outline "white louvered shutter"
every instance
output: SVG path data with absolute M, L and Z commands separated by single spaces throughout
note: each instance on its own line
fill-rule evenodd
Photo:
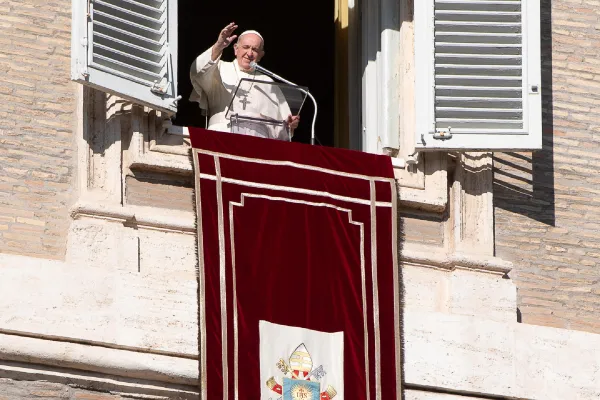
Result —
M 73 0 L 72 27 L 72 79 L 83 84 L 88 85 L 163 111 L 173 112 L 177 111 L 177 0 Z
M 415 66 L 416 144 L 419 149 L 496 150 L 540 149 L 542 144 L 541 111 L 540 12 L 539 0 L 417 0 L 415 4 Z

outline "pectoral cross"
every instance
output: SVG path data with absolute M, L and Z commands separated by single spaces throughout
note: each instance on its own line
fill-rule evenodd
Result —
M 250 103 L 250 100 L 249 102 L 248 98 L 247 94 L 244 94 L 243 100 L 242 98 L 240 101 L 241 102 L 243 106 L 243 110 L 246 110 L 246 107 L 248 103 Z

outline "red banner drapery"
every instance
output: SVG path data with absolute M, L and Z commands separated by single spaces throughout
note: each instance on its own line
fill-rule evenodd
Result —
M 400 320 L 397 255 L 395 183 L 390 158 L 358 152 L 283 142 L 190 128 L 195 171 L 200 281 L 200 322 L 201 392 L 204 399 L 260 399 L 266 383 L 261 378 L 259 321 L 323 332 L 343 332 L 343 397 L 348 400 L 400 398 Z

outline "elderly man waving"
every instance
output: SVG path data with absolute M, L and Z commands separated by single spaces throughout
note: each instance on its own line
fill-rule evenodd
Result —
M 215 44 L 199 56 L 191 66 L 190 76 L 194 89 L 190 100 L 199 102 L 201 107 L 209 110 L 209 117 L 208 129 L 231 132 L 230 122 L 226 117 L 226 113 L 233 94 L 241 79 L 245 78 L 257 82 L 263 81 L 272 82 L 271 78 L 252 69 L 251 63 L 260 61 L 264 54 L 264 39 L 257 31 L 245 31 L 238 36 L 233 34 L 238 26 L 234 23 L 230 23 L 221 31 Z M 292 134 L 299 123 L 299 116 L 293 116 L 283 95 L 277 87 L 269 85 L 270 90 L 274 92 L 272 97 L 262 96 L 255 94 L 253 100 L 253 110 L 263 116 L 268 116 L 275 120 L 285 120 Z M 282 140 L 289 140 L 289 136 L 280 130 L 266 129 L 251 129 L 244 132 L 255 136 L 269 137 Z M 234 46 L 235 61 L 231 62 L 221 61 L 222 51 L 238 39 Z M 257 90 L 256 92 L 264 94 L 265 90 Z

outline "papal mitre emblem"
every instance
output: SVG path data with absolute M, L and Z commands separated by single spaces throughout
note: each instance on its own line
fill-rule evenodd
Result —
M 309 353 L 304 344 L 300 344 L 294 351 L 290 356 L 289 361 L 291 369 L 299 378 L 303 378 L 307 376 L 312 370 L 313 364 L 312 359 Z
M 289 364 L 282 359 L 277 363 L 277 367 L 284 373 L 283 382 L 279 383 L 274 377 L 269 378 L 266 383 L 268 388 L 274 392 L 282 396 L 283 400 L 331 400 L 337 395 L 337 391 L 329 384 L 323 391 L 319 381 L 326 373 L 322 365 L 313 370 L 313 361 L 304 343 L 302 343 L 293 351 L 288 360 Z

